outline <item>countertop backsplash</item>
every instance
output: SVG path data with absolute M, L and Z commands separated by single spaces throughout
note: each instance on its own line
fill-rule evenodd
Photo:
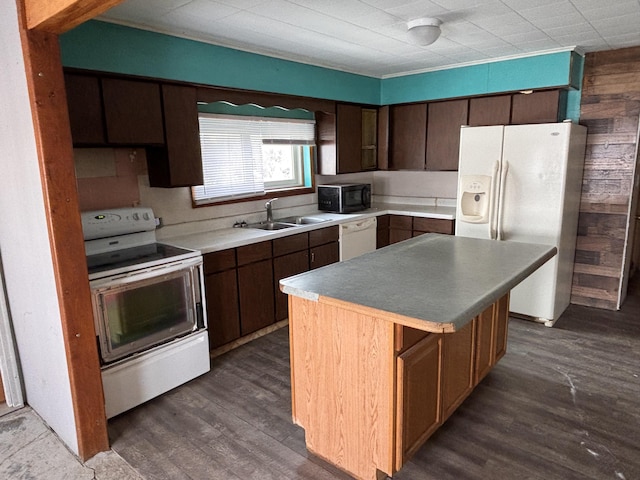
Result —
M 142 205 L 152 208 L 156 216 L 161 218 L 163 227 L 156 232 L 160 239 L 174 235 L 176 231 L 191 233 L 231 228 L 235 222 L 245 221 L 249 223 L 265 220 L 265 200 L 259 200 L 196 208 L 192 207 L 190 188 L 150 188 L 146 167 L 145 149 L 118 148 L 114 149 L 78 149 L 74 150 L 81 211 Z M 333 176 L 316 176 L 316 184 L 333 183 L 372 183 L 373 202 L 430 206 L 455 206 L 457 183 L 457 172 L 389 171 L 373 171 Z M 307 214 L 317 211 L 317 194 L 307 194 L 280 198 L 274 204 L 274 217 Z

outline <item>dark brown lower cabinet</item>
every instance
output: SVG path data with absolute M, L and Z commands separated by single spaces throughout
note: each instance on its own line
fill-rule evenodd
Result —
M 339 260 L 339 246 L 338 242 L 332 242 L 332 243 L 321 245 L 316 247 L 310 248 L 310 269 L 314 269 L 340 261 Z
M 453 220 L 419 217 L 413 217 L 413 237 L 425 233 L 439 233 L 453 235 L 455 232 L 455 224 Z
M 302 273 L 309 270 L 309 252 L 306 248 L 305 250 L 274 258 L 273 262 L 275 301 L 275 321 L 277 322 L 288 318 L 288 296 L 280 291 L 279 286 L 279 280 L 300 273 Z
M 240 337 L 240 316 L 238 300 L 238 289 L 236 273 L 235 267 L 234 269 L 212 274 L 206 276 L 205 284 L 207 307 L 207 316 L 209 324 L 209 334 L 210 348 L 213 349 L 237 339 Z
M 397 373 L 398 377 L 397 386 L 397 418 L 398 426 L 396 430 L 401 436 L 398 440 L 398 454 L 396 458 L 396 469 L 400 468 L 438 427 L 441 422 L 441 366 L 439 360 L 441 354 L 442 334 L 430 334 L 397 357 Z
M 442 421 L 446 420 L 470 393 L 474 385 L 474 338 L 476 318 L 457 332 L 444 335 L 442 349 Z
M 238 283 L 240 310 L 240 331 L 242 337 L 274 323 L 275 315 L 273 268 L 272 258 L 243 266 L 238 268 Z
M 339 261 L 338 226 L 332 226 L 276 239 L 206 254 L 204 255 L 205 285 L 210 342 L 210 348 L 214 349 L 288 318 L 288 296 L 280 292 L 279 285 L 280 279 Z
M 309 263 L 310 269 L 318 268 L 329 264 L 338 262 L 340 257 L 338 240 L 339 238 L 339 226 L 333 226 L 311 231 L 309 233 Z
M 390 215 L 377 216 L 376 248 L 381 248 L 390 245 L 389 230 Z
M 391 215 L 389 221 L 389 243 L 392 244 L 412 238 L 412 227 L 413 217 L 404 215 Z

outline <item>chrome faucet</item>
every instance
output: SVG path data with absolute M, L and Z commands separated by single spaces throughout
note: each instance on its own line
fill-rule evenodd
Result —
M 273 202 L 279 198 L 274 198 L 269 200 L 265 203 L 265 207 L 267 212 L 267 223 L 271 223 L 273 222 L 272 203 Z

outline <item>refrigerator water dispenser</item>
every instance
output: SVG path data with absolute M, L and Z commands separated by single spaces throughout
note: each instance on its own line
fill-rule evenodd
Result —
M 470 223 L 489 223 L 489 208 L 491 201 L 491 183 L 492 177 L 485 175 L 465 175 L 460 178 L 459 210 L 462 214 L 460 220 Z

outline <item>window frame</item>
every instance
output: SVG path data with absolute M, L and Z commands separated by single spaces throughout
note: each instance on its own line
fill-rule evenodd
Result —
M 291 146 L 298 146 L 301 148 L 306 145 L 309 149 L 309 163 L 308 167 L 305 164 L 306 160 L 301 157 L 303 152 L 299 151 L 297 155 L 301 162 L 297 164 L 298 175 L 304 184 L 292 186 L 282 185 L 275 188 L 267 188 L 268 184 L 274 182 L 264 182 L 265 189 L 264 194 L 249 195 L 232 198 L 226 197 L 212 198 L 196 200 L 194 194 L 194 187 L 190 187 L 190 195 L 193 208 L 248 202 L 249 201 L 257 201 L 272 198 L 275 194 L 279 197 L 283 197 L 315 193 L 316 182 L 315 178 L 316 168 L 316 161 L 317 148 L 315 144 L 308 145 L 290 142 Z M 236 115 L 214 114 L 200 113 L 205 116 L 229 117 L 229 118 L 250 120 L 248 119 L 288 122 L 295 122 L 301 120 L 273 117 L 255 117 Z M 305 171 L 308 168 L 309 172 L 310 185 L 305 185 Z M 316 131 L 315 121 L 307 121 L 314 124 L 314 142 L 316 137 L 315 131 Z M 280 141 L 274 140 L 273 144 L 280 144 Z

